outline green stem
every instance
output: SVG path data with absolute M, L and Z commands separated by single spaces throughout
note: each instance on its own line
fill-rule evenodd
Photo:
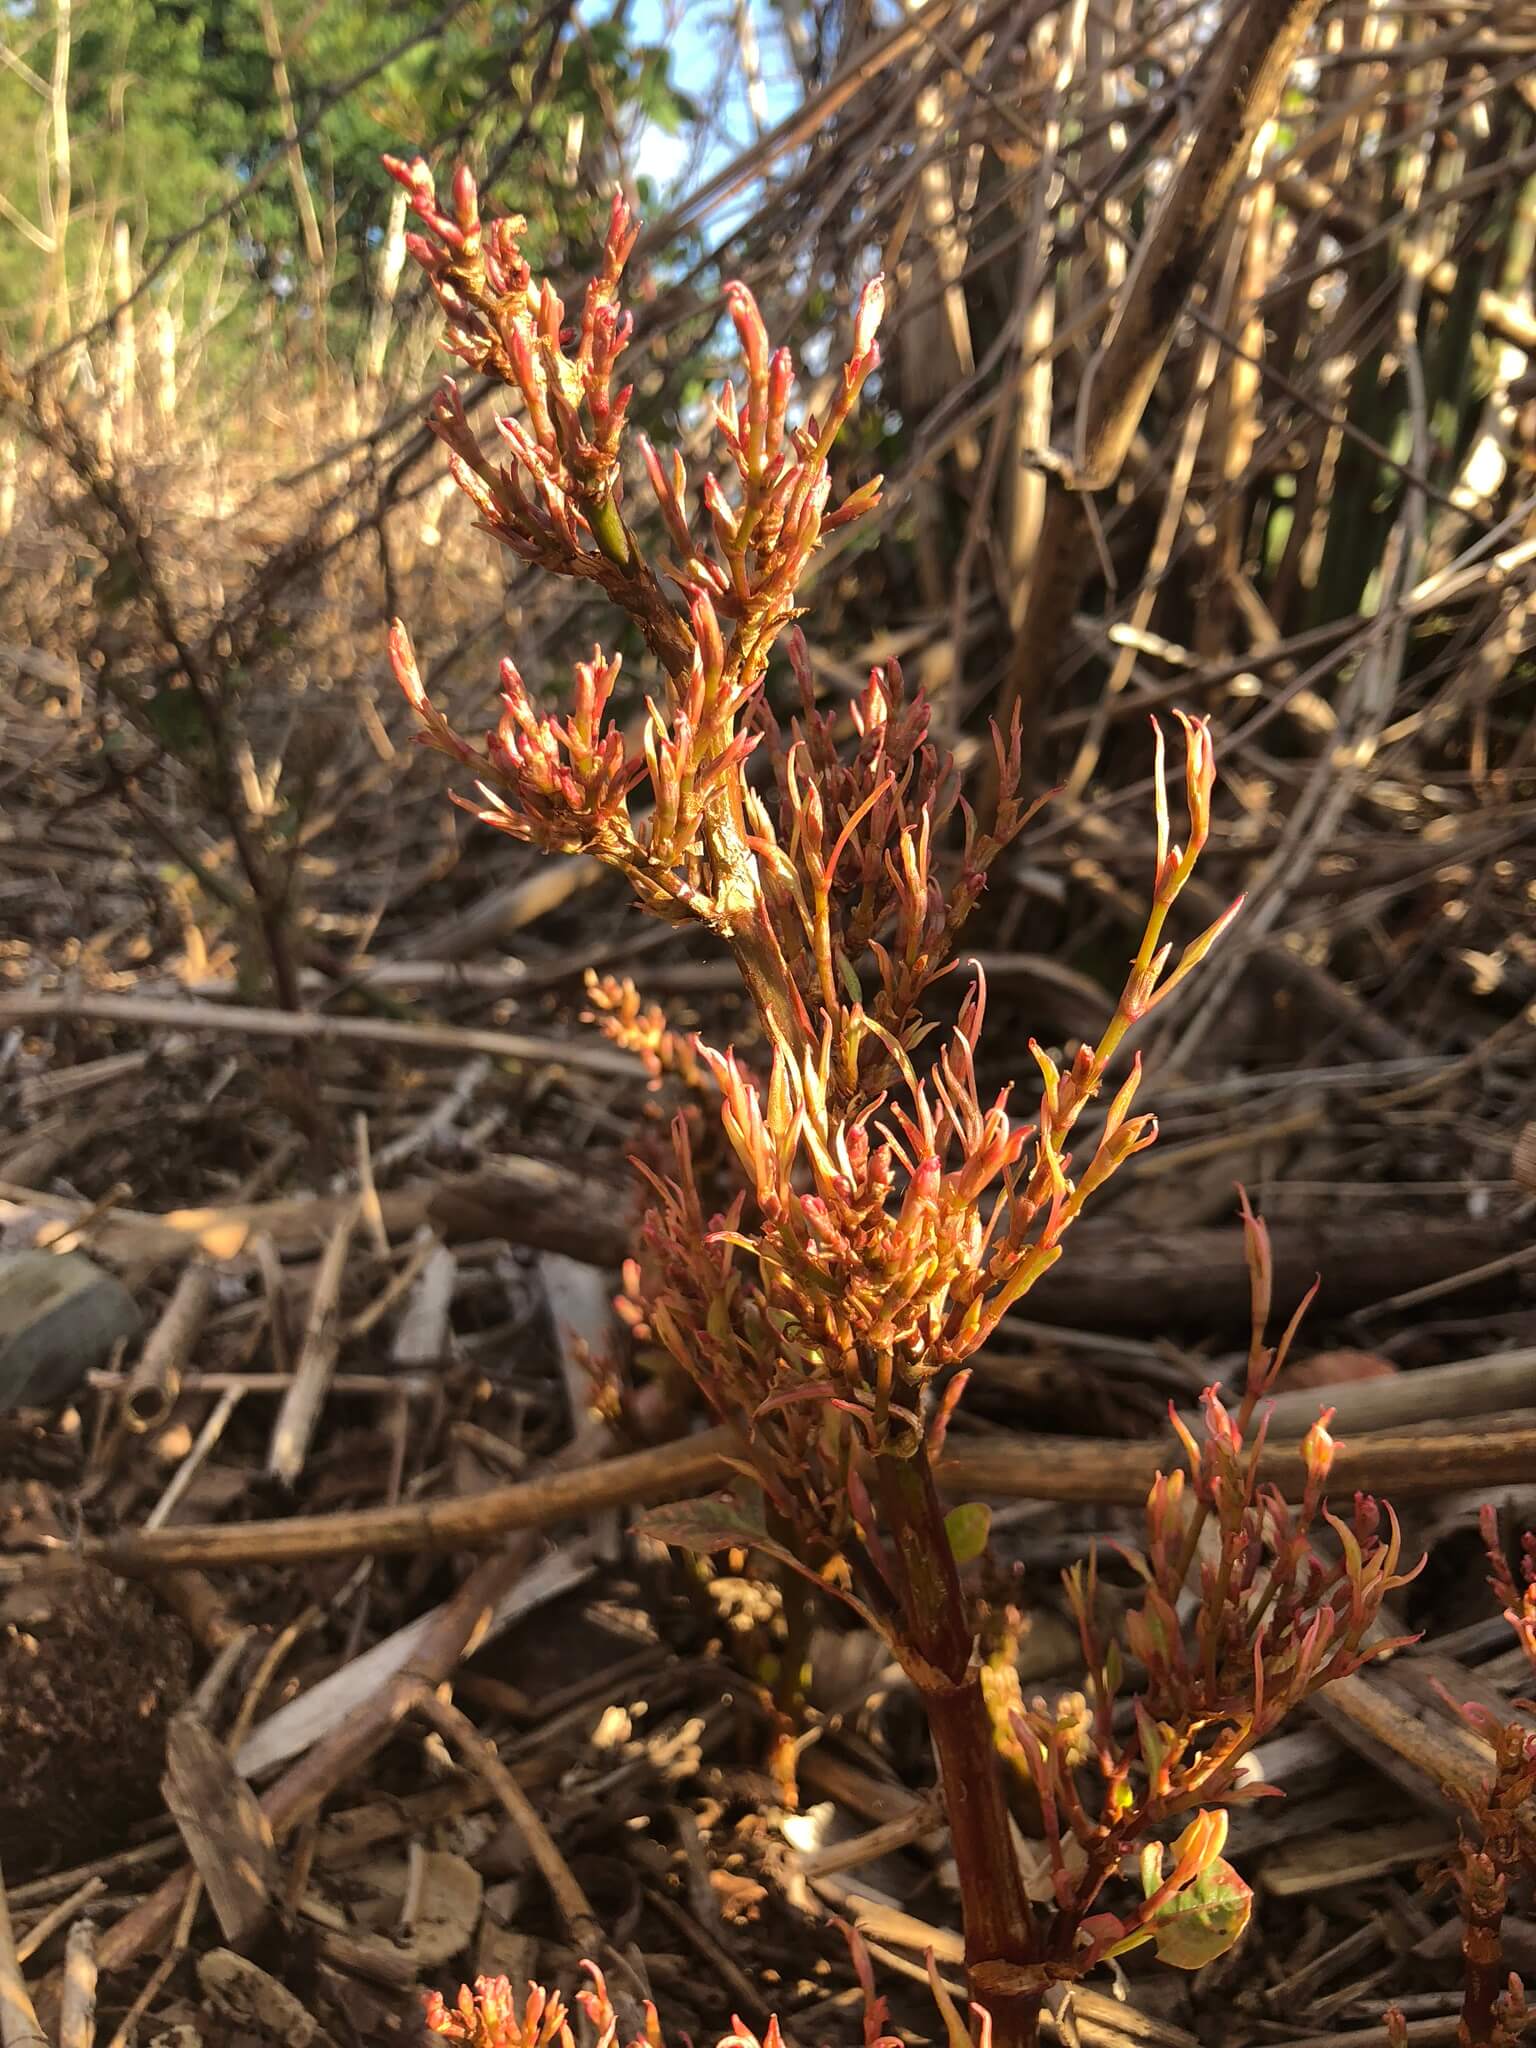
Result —
M 921 1446 L 911 1459 L 887 1453 L 876 1458 L 877 1490 L 887 1541 L 897 1560 L 904 1622 L 903 1663 L 921 1696 L 935 1748 L 962 1898 L 967 1968 L 973 1998 L 991 2013 L 994 2048 L 1035 2048 L 1046 1980 L 1040 1970 L 1034 1918 L 1023 1884 L 999 1774 L 976 1648 L 927 1455 Z

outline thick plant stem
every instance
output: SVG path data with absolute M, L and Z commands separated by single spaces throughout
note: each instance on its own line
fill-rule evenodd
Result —
M 1458 2048 L 1497 2048 L 1509 2037 L 1500 2023 L 1500 2005 L 1509 1985 L 1509 1975 L 1503 1961 L 1502 1926 L 1508 1891 L 1503 1875 L 1488 1856 L 1467 1849 L 1460 1885 L 1464 1927 L 1463 1945 L 1464 1975 L 1463 2005 L 1458 2028 Z
M 991 2013 L 994 2048 L 1033 2048 L 1038 2032 L 1044 1986 L 1038 1970 L 1034 1921 L 1016 1856 L 980 1676 L 979 1660 L 927 1455 L 920 1444 L 912 1457 L 884 1454 L 876 1460 L 881 1515 L 898 1563 L 905 1632 L 899 1652 L 922 1699 L 937 1757 L 962 1897 L 967 1967 L 972 1997 Z

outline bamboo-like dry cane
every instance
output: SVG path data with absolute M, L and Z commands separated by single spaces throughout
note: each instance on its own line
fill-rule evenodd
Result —
M 96 1929 L 90 1919 L 81 1919 L 72 1926 L 66 1940 L 59 2028 L 59 2048 L 94 2048 L 97 1976 Z
M 339 1299 L 352 1239 L 363 1212 L 361 1198 L 350 1203 L 335 1226 L 318 1269 L 302 1346 L 291 1386 L 279 1410 L 272 1433 L 268 1459 L 268 1472 L 291 1487 L 303 1469 L 309 1442 L 335 1368 L 340 1344 Z
M 1023 709 L 1028 730 L 1052 685 L 1064 636 L 1092 565 L 1092 550 L 1085 547 L 1084 493 L 1103 489 L 1118 476 L 1160 374 L 1177 326 L 1258 136 L 1278 105 L 1292 66 L 1319 11 L 1320 0 L 1253 0 L 1211 56 L 1198 103 L 1190 114 L 1188 147 L 1141 243 L 1099 351 L 1090 366 L 1079 397 L 1076 442 L 1071 456 L 1051 477 L 1029 593 L 999 702 L 1004 719 Z
M 18 1960 L 3 1870 L 0 1865 L 0 2048 L 49 2048 Z
M 201 1258 L 188 1265 L 181 1274 L 164 1311 L 144 1345 L 141 1356 L 130 1373 L 122 1395 L 123 1417 L 128 1430 L 140 1435 L 163 1424 L 176 1400 L 184 1371 L 215 1298 L 215 1270 Z

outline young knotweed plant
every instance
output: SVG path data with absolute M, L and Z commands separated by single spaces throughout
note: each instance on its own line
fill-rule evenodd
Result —
M 1464 1778 L 1448 1779 L 1445 1789 L 1462 1802 L 1467 1814 L 1454 1855 L 1435 1877 L 1454 1891 L 1463 1920 L 1463 1997 L 1457 2048 L 1513 2048 L 1529 2032 L 1532 2016 L 1522 1978 L 1507 1968 L 1504 1951 L 1505 1919 L 1512 1885 L 1526 1886 L 1536 1874 L 1536 1737 L 1529 1716 L 1536 1712 L 1536 1700 L 1515 1700 L 1508 1720 L 1479 1703 L 1459 1703 L 1446 1694 L 1447 1703 L 1488 1747 L 1491 1765 L 1487 1778 L 1470 1790 Z M 1536 1533 L 1526 1532 L 1514 1566 L 1500 1537 L 1498 1512 L 1490 1505 L 1481 1510 L 1480 1527 L 1489 1566 L 1489 1583 L 1536 1677 Z
M 435 1991 L 424 1999 L 426 2032 L 467 2048 L 577 2048 L 569 2009 L 561 1994 L 530 1980 L 520 2003 L 506 1976 L 479 1976 L 472 1986 L 462 1985 L 451 2004 Z M 887 2002 L 876 1993 L 867 1951 L 856 1929 L 837 1921 L 848 1942 L 862 1993 L 862 2048 L 900 2048 L 899 2038 L 887 2031 Z M 587 1960 L 581 1966 L 590 1981 L 576 1996 L 595 2048 L 619 2048 L 622 2028 L 601 1967 Z M 715 2048 L 782 2048 L 783 2037 L 776 2016 L 771 2016 L 760 2036 L 734 2015 L 730 2031 L 719 2037 Z M 654 2002 L 644 2001 L 642 2026 L 625 2042 L 625 2048 L 667 2048 L 667 2038 Z
M 569 2009 L 560 1994 L 530 1980 L 520 2003 L 507 1977 L 482 1976 L 461 1988 L 451 2005 L 438 1993 L 428 1994 L 425 2003 L 426 2032 L 468 2048 L 577 2048 Z M 621 2027 L 601 1969 L 592 1961 L 582 1964 L 591 1982 L 576 1996 L 597 2048 L 619 2048 Z M 720 2037 L 715 2048 L 781 2048 L 782 2038 L 776 2017 L 770 2020 L 761 2038 L 736 2017 L 729 2032 Z M 624 2048 L 668 2048 L 655 2004 L 645 2001 L 643 2030 L 630 2037 Z
M 685 1116 L 675 1124 L 670 1170 L 648 1169 L 654 1199 L 627 1282 L 636 1334 L 662 1345 L 738 1435 L 767 1525 L 733 1503 L 698 1503 L 651 1518 L 652 1532 L 706 1550 L 753 1542 L 848 1601 L 886 1637 L 924 1701 L 948 1802 L 972 1992 L 1003 2048 L 1034 2042 L 1045 1992 L 1205 1895 L 1220 1854 L 1221 1815 L 1195 1814 L 1164 1873 L 1155 1847 L 1142 1855 L 1143 1908 L 1110 1930 L 1089 1909 L 1144 1836 L 1229 1780 L 1203 1757 L 1214 1721 L 1241 1699 L 1225 1635 L 1200 1686 L 1156 1640 L 1179 1561 L 1189 1574 L 1202 1520 L 1214 1516 L 1234 1549 L 1209 1595 L 1212 1631 L 1233 1611 L 1305 1667 L 1306 1681 L 1340 1661 L 1301 1533 L 1261 1594 L 1238 1536 L 1280 1526 L 1216 1407 L 1188 1507 L 1171 1481 L 1157 1504 L 1144 1646 L 1158 1669 L 1137 1755 L 1101 1764 L 1103 1795 L 1091 1811 L 1049 1759 L 1040 1780 L 1056 1801 L 1060 1895 L 1053 1913 L 1032 1908 L 1016 1856 L 959 1562 L 985 1539 L 985 1510 L 942 1511 L 933 1470 L 972 1359 L 1055 1260 L 1089 1198 L 1156 1133 L 1152 1117 L 1132 1113 L 1141 1070 L 1133 1060 L 1079 1163 L 1072 1148 L 1125 1036 L 1193 972 L 1238 910 L 1233 907 L 1174 955 L 1165 931 L 1208 838 L 1216 766 L 1206 722 L 1184 718 L 1186 837 L 1173 845 L 1156 731 L 1156 869 L 1144 934 L 1104 1033 L 1062 1065 L 1031 1043 L 1041 1085 L 1033 1122 L 1011 1117 L 1008 1089 L 984 1098 L 976 1069 L 987 995 L 979 972 L 933 1057 L 931 999 L 995 862 L 1033 815 L 1020 798 L 1020 730 L 993 734 L 1000 794 L 986 830 L 962 798 L 954 760 L 934 743 L 928 705 L 893 662 L 875 670 L 851 710 L 852 745 L 841 747 L 796 630 L 799 586 L 824 536 L 877 504 L 878 477 L 831 505 L 833 445 L 879 365 L 880 279 L 861 292 L 850 353 L 823 415 L 792 418 L 793 359 L 773 348 L 746 286 L 725 287 L 745 372 L 713 408 L 723 463 L 692 495 L 683 459 L 637 444 L 668 550 L 649 560 L 625 516 L 627 387 L 614 386 L 631 327 L 618 293 L 638 230 L 620 197 L 577 324 L 521 255 L 519 217 L 482 220 L 474 178 L 460 169 L 444 204 L 422 161 L 390 164 L 423 226 L 410 244 L 445 312 L 449 350 L 513 396 L 496 461 L 483 451 L 451 381 L 431 417 L 483 528 L 527 564 L 596 586 L 634 623 L 661 675 L 635 746 L 611 715 L 620 663 L 599 649 L 577 668 L 565 716 L 542 712 L 512 662 L 502 663 L 502 718 L 480 744 L 462 737 L 429 698 L 403 625 L 391 631 L 392 665 L 433 746 L 476 778 L 475 817 L 541 849 L 591 855 L 623 875 L 647 911 L 709 930 L 730 951 L 764 1033 L 767 1070 L 690 1042 L 690 1071 L 710 1074 L 742 1184 L 722 1214 L 705 1207 Z M 801 709 L 783 730 L 764 701 L 770 653 L 785 635 Z M 663 1026 L 608 999 L 613 1024 L 660 1060 Z M 1380 1582 L 1379 1545 L 1361 1528 L 1351 1586 Z M 1254 1657 L 1272 1702 L 1297 1687 Z M 1106 1654 L 1098 1669 L 1104 1730 L 1115 1696 Z M 1062 1826 L 1089 1861 L 1075 1890 Z
M 1014 1716 L 1014 1754 L 1038 1798 L 1057 1914 L 1047 1952 L 1070 1975 L 1152 1940 L 1163 1960 L 1196 1968 L 1229 1946 L 1247 1923 L 1249 1888 L 1222 1858 L 1229 1804 L 1263 1796 L 1271 1788 L 1241 1781 L 1243 1761 L 1306 1697 L 1410 1641 L 1373 1636 L 1383 1601 L 1416 1574 L 1398 1571 L 1400 1536 L 1392 1510 L 1358 1494 L 1348 1519 L 1329 1513 L 1323 1494 L 1336 1450 L 1327 1409 L 1302 1441 L 1305 1486 L 1296 1505 L 1258 1475 L 1267 1426 L 1260 1406 L 1275 1387 L 1311 1293 L 1301 1303 L 1272 1350 L 1264 1342 L 1272 1294 L 1272 1256 L 1267 1231 L 1243 1197 L 1242 1210 L 1253 1300 L 1252 1332 L 1243 1396 L 1234 1415 L 1213 1387 L 1204 1391 L 1201 1440 L 1170 1410 L 1189 1468 L 1158 1475 L 1147 1502 L 1144 1549 L 1123 1551 L 1142 1588 L 1124 1623 L 1125 1642 L 1145 1673 L 1124 1717 L 1125 1658 L 1103 1631 L 1096 1558 L 1064 1574 L 1089 1680 L 1083 1714 L 1066 1723 L 1039 1704 Z M 1140 1842 L 1141 1901 L 1130 1911 L 1093 1909 L 1106 1883 L 1126 1866 Z M 1165 1876 L 1161 1835 L 1190 1815 Z

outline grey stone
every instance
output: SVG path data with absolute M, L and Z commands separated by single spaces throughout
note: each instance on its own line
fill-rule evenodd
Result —
M 138 1307 L 124 1285 L 81 1252 L 56 1254 L 38 1250 L 0 1251 L 0 1413 L 21 1407 L 53 1407 L 70 1399 L 83 1385 L 88 1374 L 104 1365 L 118 1342 L 138 1335 L 142 1321 Z

